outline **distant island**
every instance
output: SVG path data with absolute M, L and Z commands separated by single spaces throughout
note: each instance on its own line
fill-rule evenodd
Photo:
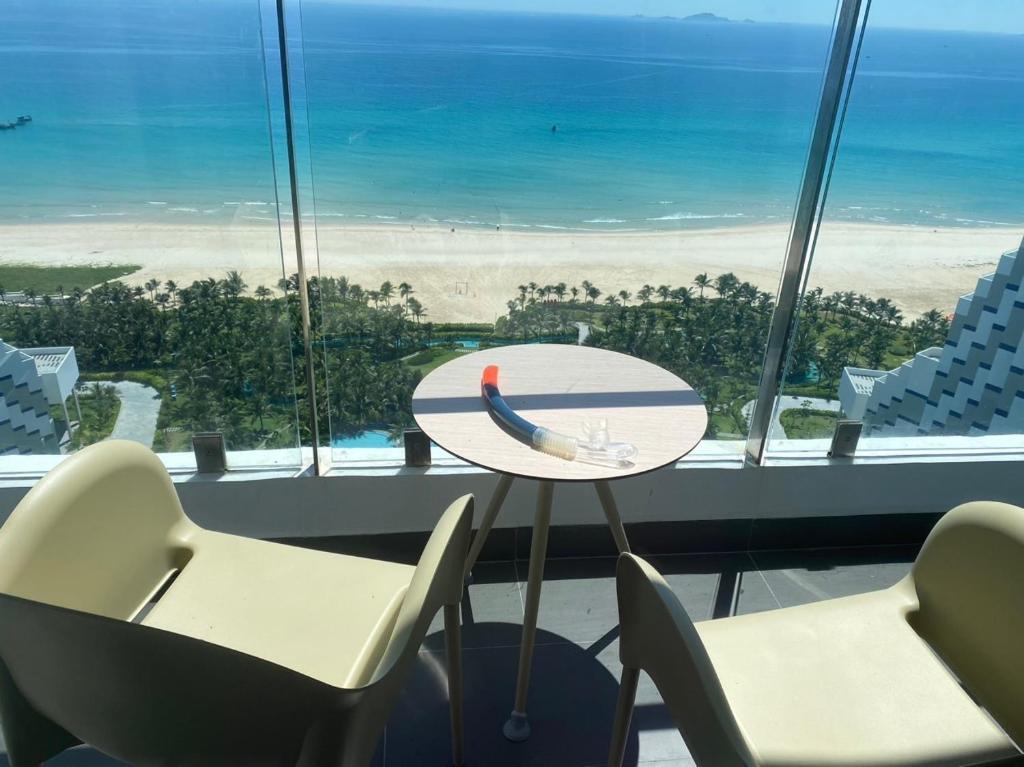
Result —
M 705 12 L 685 16 L 681 20 L 685 22 L 704 22 L 727 23 L 732 22 L 732 20 L 726 17 L 720 16 L 710 12 Z
M 667 15 L 656 17 L 660 20 L 665 20 L 686 22 L 709 23 L 735 23 L 735 20 L 709 12 L 704 12 L 681 17 Z M 646 17 L 642 14 L 634 14 L 633 18 L 641 19 Z M 752 19 L 744 19 L 744 23 L 753 23 Z

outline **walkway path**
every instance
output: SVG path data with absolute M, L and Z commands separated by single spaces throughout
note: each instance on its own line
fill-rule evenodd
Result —
M 135 441 L 152 448 L 161 402 L 160 394 L 151 387 L 134 382 L 122 381 L 111 384 L 121 401 L 121 407 L 113 429 L 109 438 Z

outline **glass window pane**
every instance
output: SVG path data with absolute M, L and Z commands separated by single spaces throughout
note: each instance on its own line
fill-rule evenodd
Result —
M 231 455 L 231 466 L 251 462 L 300 463 L 289 306 L 278 290 L 283 271 L 259 8 L 258 2 L 13 0 L 0 5 L 0 233 L 1 251 L 0 360 L 13 388 L 0 389 L 0 455 L 65 453 L 109 436 L 133 438 L 166 453 L 183 453 L 173 464 L 189 466 L 193 432 L 222 431 L 229 451 L 272 451 Z
M 1024 255 L 1016 255 L 1024 229 L 1021 188 L 1024 141 L 1019 127 L 1024 116 L 1024 16 L 1007 6 L 963 6 L 886 0 L 873 3 L 836 160 L 782 396 L 773 425 L 771 449 L 826 452 L 838 417 L 864 421 L 860 450 L 917 450 L 1020 445 L 1024 424 L 1023 344 L 1024 318 L 1018 289 L 1024 275 Z
M 752 19 L 641 17 L 639 4 L 604 3 L 600 15 L 583 15 L 590 6 L 569 0 L 544 4 L 549 13 L 515 12 L 520 3 L 478 2 L 473 11 L 303 2 L 302 41 L 324 323 L 332 442 L 338 459 L 353 458 L 352 448 L 389 446 L 410 419 L 409 398 L 420 377 L 445 361 L 487 346 L 536 342 L 589 343 L 641 356 L 677 372 L 699 388 L 713 411 L 710 435 L 739 442 L 747 432 L 745 405 L 755 397 L 769 320 L 827 55 L 834 5 L 817 3 L 744 3 Z

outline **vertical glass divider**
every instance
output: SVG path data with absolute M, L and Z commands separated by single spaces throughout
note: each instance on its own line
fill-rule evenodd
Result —
M 814 243 L 814 233 L 824 190 L 829 153 L 848 74 L 851 54 L 855 46 L 862 6 L 868 5 L 869 0 L 842 0 L 837 16 L 836 26 L 791 231 L 775 310 L 772 317 L 762 374 L 746 444 L 746 460 L 756 466 L 763 465 L 771 423 L 782 382 L 791 334 L 798 313 L 803 281 Z
M 309 410 L 313 469 L 315 477 L 320 475 L 319 437 L 315 380 L 308 289 L 303 255 L 297 170 L 294 143 L 293 127 L 284 0 L 276 0 L 278 39 L 281 70 L 283 103 L 293 227 L 298 275 L 298 288 L 302 326 L 304 354 L 304 367 L 307 389 L 307 399 Z

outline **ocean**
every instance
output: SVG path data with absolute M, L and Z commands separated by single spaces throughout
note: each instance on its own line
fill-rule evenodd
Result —
M 788 222 L 792 215 L 827 54 L 832 9 L 823 7 L 822 25 L 711 22 L 373 7 L 327 2 L 305 2 L 291 6 L 299 148 L 305 173 L 303 214 L 331 223 L 424 224 L 574 231 L 651 230 Z M 191 224 L 273 220 L 283 152 L 276 67 L 275 28 L 259 2 L 234 0 L 6 0 L 0 7 L 0 124 L 30 114 L 32 123 L 0 132 L 0 222 L 116 221 Z M 868 28 L 826 211 L 832 220 L 935 226 L 1024 225 L 1024 36 Z

